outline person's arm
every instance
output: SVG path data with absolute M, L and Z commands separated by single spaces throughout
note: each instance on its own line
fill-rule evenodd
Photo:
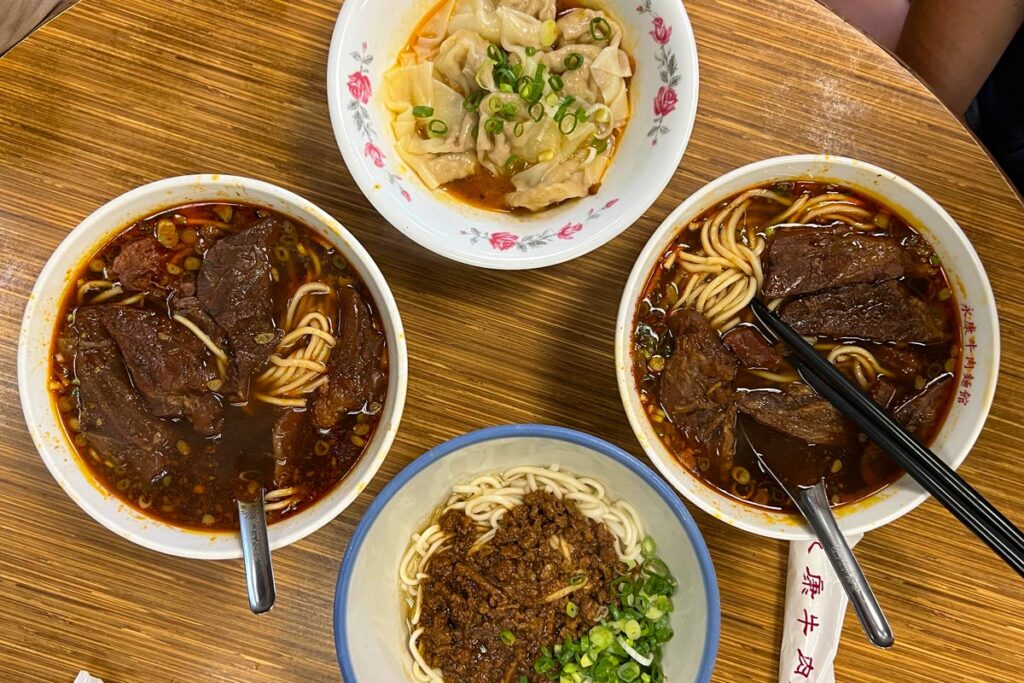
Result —
M 936 93 L 954 113 L 963 114 L 1024 21 L 1024 0 L 913 0 L 896 52 Z

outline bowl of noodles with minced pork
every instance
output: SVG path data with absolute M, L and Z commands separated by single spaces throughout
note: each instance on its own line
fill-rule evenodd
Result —
M 442 444 L 415 460 L 382 491 L 358 527 L 342 563 L 335 601 L 335 639 L 340 666 L 346 681 L 443 681 L 708 681 L 715 660 L 720 618 L 716 577 L 702 537 L 677 497 L 652 471 L 618 448 L 589 435 L 557 427 L 516 425 L 481 430 Z

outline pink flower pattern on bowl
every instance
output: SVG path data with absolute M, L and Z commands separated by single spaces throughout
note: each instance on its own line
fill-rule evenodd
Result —
M 674 52 L 667 47 L 672 35 L 672 27 L 667 24 L 663 18 L 652 10 L 652 0 L 644 0 L 636 7 L 637 13 L 650 15 L 652 19 L 652 29 L 649 34 L 659 47 L 656 56 L 661 84 L 652 106 L 656 117 L 646 136 L 652 139 L 652 146 L 657 145 L 660 136 L 669 132 L 670 128 L 665 123 L 665 119 L 675 110 L 678 103 L 678 95 L 676 90 L 681 80 L 677 58 Z
M 377 142 L 378 135 L 366 106 L 373 94 L 373 88 L 369 76 L 369 66 L 373 61 L 373 56 L 367 53 L 368 43 L 362 42 L 361 51 L 353 51 L 350 55 L 358 64 L 358 70 L 349 74 L 347 81 L 348 90 L 351 98 L 347 105 L 357 129 L 366 139 L 362 154 L 376 167 L 382 169 L 390 185 L 394 186 L 405 201 L 412 202 L 412 197 L 403 185 L 401 176 L 393 173 L 386 167 L 386 158 Z
M 571 219 L 563 226 L 557 230 L 550 229 L 521 236 L 507 231 L 493 232 L 482 231 L 472 227 L 467 230 L 460 230 L 460 234 L 468 236 L 470 244 L 475 245 L 479 243 L 488 246 L 493 250 L 501 252 L 515 248 L 522 252 L 545 246 L 556 239 L 565 240 L 572 240 L 576 234 L 582 231 L 585 223 L 592 221 L 617 204 L 620 199 L 616 198 L 610 200 L 597 209 L 590 208 L 582 222 L 575 222 Z

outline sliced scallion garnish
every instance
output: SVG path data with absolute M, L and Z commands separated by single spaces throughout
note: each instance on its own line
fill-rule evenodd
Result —
M 428 118 L 433 115 L 434 111 L 433 107 L 427 106 L 416 106 L 412 109 L 414 117 L 419 118 Z
M 561 91 L 564 87 L 564 81 L 561 76 L 554 74 L 548 78 L 548 83 L 553 91 Z
M 604 17 L 594 17 L 590 23 L 590 33 L 593 39 L 599 41 L 607 40 L 611 37 L 612 31 L 609 23 Z
M 428 123 L 427 128 L 428 134 L 432 137 L 442 137 L 448 134 L 449 128 L 445 122 L 438 119 L 433 119 Z
M 563 63 L 567 70 L 577 70 L 583 65 L 584 59 L 582 55 L 574 52 L 569 54 L 564 60 Z

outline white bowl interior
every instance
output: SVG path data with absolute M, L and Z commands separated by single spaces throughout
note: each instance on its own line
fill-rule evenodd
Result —
M 700 189 L 675 210 L 653 235 L 637 260 L 624 291 L 616 328 L 616 369 L 620 392 L 631 425 L 645 451 L 673 486 L 706 512 L 744 530 L 766 536 L 785 539 L 808 539 L 812 536 L 797 516 L 758 510 L 727 497 L 701 482 L 676 460 L 653 431 L 639 401 L 629 355 L 639 296 L 655 263 L 674 238 L 679 228 L 713 205 L 749 187 L 775 181 L 804 178 L 831 181 L 857 189 L 875 197 L 898 212 L 930 241 L 950 278 L 960 310 L 965 352 L 958 370 L 958 396 L 931 447 L 949 466 L 957 467 L 968 454 L 982 428 L 994 396 L 999 364 L 999 337 L 997 313 L 991 287 L 980 260 L 963 231 L 933 199 L 907 181 L 880 168 L 858 161 L 832 156 L 804 155 L 764 160 L 732 171 Z M 907 474 L 890 486 L 864 500 L 835 509 L 841 529 L 848 534 L 860 534 L 894 520 L 922 503 L 928 494 Z
M 355 548 L 349 548 L 348 553 L 356 553 L 348 582 L 347 598 L 335 617 L 344 620 L 344 637 L 339 657 L 347 660 L 358 682 L 411 680 L 411 661 L 405 645 L 408 637 L 398 586 L 398 567 L 410 537 L 428 521 L 432 510 L 447 498 L 453 485 L 483 474 L 525 465 L 558 465 L 567 471 L 592 477 L 607 485 L 609 497 L 627 499 L 638 511 L 661 556 L 680 583 L 671 622 L 676 634 L 665 649 L 665 669 L 668 679 L 676 683 L 697 682 L 708 638 L 717 638 L 717 614 L 709 615 L 709 610 L 717 610 L 717 604 L 709 605 L 704 590 L 704 572 L 698 553 L 671 508 L 637 473 L 606 455 L 585 446 L 556 438 L 525 436 L 478 441 L 438 459 L 406 481 L 382 507 Z M 709 634 L 709 616 L 716 621 Z
M 623 45 L 638 64 L 631 85 L 632 116 L 615 157 L 597 193 L 530 217 L 479 210 L 426 188 L 399 157 L 391 129 L 391 118 L 382 101 L 383 75 L 393 65 L 417 24 L 437 4 L 436 0 L 394 0 L 388 3 L 354 0 L 343 5 L 334 34 L 328 64 L 328 92 L 332 124 L 347 166 L 365 195 L 391 224 L 426 248 L 458 261 L 484 267 L 512 269 L 542 267 L 575 258 L 601 246 L 631 225 L 651 206 L 671 179 L 683 155 L 696 115 L 699 78 L 695 41 L 683 3 L 656 3 L 655 11 L 672 31 L 668 45 L 660 46 L 650 35 L 654 14 L 638 12 L 636 0 L 600 0 L 585 4 L 605 8 L 623 23 Z M 675 111 L 658 122 L 658 136 L 648 135 L 658 118 L 652 105 L 662 85 L 658 62 L 664 50 L 673 57 L 679 80 L 673 88 L 679 95 Z M 349 92 L 349 82 L 355 73 L 365 73 L 373 94 L 365 105 Z M 582 230 L 569 236 L 558 237 L 561 227 L 580 223 Z M 490 241 L 495 233 L 515 235 L 515 244 Z M 383 153 L 380 165 L 367 152 L 367 145 L 373 145 Z M 638 169 L 643 169 L 644 183 L 633 182 Z
M 96 520 L 125 538 L 149 548 L 174 555 L 208 559 L 241 558 L 240 541 L 236 533 L 188 531 L 145 516 L 120 501 L 89 476 L 69 444 L 47 388 L 52 340 L 61 298 L 82 265 L 110 238 L 134 221 L 173 206 L 214 200 L 248 203 L 272 209 L 311 227 L 337 247 L 360 276 L 377 306 L 387 337 L 390 367 L 387 395 L 379 427 L 363 456 L 344 480 L 313 506 L 270 527 L 269 537 L 272 548 L 282 547 L 305 536 L 326 524 L 353 501 L 375 474 L 395 437 L 404 404 L 407 378 L 407 354 L 403 329 L 395 301 L 379 269 L 355 238 L 327 213 L 295 194 L 266 183 L 245 178 L 215 175 L 196 175 L 166 179 L 137 188 L 103 205 L 79 224 L 56 249 L 37 280 L 24 315 L 18 350 L 19 389 L 26 420 L 35 444 L 48 469 L 72 499 Z

